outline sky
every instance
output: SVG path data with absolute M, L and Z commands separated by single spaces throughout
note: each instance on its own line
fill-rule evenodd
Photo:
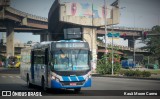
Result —
M 119 26 L 134 27 L 147 28 L 151 28 L 156 25 L 160 25 L 160 0 L 120 0 L 120 9 L 121 7 L 125 7 L 125 8 L 120 10 L 120 24 L 117 25 Z M 48 18 L 48 13 L 50 8 L 54 1 L 55 0 L 11 0 L 11 7 L 15 8 L 22 11 L 32 14 Z M 32 33 L 15 33 L 15 38 L 25 43 L 26 42 L 29 40 L 36 41 L 34 42 L 39 42 L 40 40 L 40 36 L 33 36 Z M 104 4 L 104 0 L 60 0 L 63 2 L 86 2 L 95 4 L 101 6 Z M 110 4 L 116 0 L 107 0 L 107 3 Z M 24 38 L 27 37 L 29 38 Z

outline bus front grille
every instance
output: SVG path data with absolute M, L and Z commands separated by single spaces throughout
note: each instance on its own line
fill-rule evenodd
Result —
M 77 85 L 83 85 L 85 81 L 74 82 L 66 82 L 62 81 L 64 82 L 59 82 L 63 85 L 61 86 L 70 86 L 71 84 L 72 83 L 76 84 Z

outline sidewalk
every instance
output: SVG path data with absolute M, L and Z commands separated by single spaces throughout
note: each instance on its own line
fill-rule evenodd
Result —
M 0 67 L 0 70 L 6 69 L 8 68 L 2 67 Z
M 119 78 L 133 79 L 138 79 L 151 80 L 160 80 L 160 74 L 154 75 L 156 74 L 152 74 L 151 77 L 132 77 L 120 75 L 115 75 L 111 76 L 113 75 L 109 75 L 105 74 L 107 75 L 103 75 L 96 73 L 92 73 L 91 75 L 94 77 L 106 77 Z

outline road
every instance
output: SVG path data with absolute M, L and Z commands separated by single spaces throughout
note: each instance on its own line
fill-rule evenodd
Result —
M 100 95 L 96 93 L 98 93 L 102 92 L 102 93 L 106 92 L 106 94 L 108 93 L 112 93 L 108 95 L 110 96 L 115 95 L 114 92 L 120 92 L 116 90 L 119 90 L 126 90 L 160 90 L 160 81 L 158 80 L 151 80 L 133 79 L 119 78 L 101 77 L 92 77 L 93 79 L 92 78 L 93 83 L 91 84 L 94 85 L 90 88 L 84 88 L 80 94 L 74 94 L 72 90 L 59 90 L 57 94 L 57 90 L 52 90 L 48 92 L 42 92 L 46 94 L 44 95 L 51 96 L 59 96 L 63 97 L 65 96 L 69 96 L 71 95 L 72 97 L 83 96 L 93 96 Z M 25 82 L 20 78 L 19 71 L 18 69 L 12 69 L 8 70 L 6 69 L 2 70 L 1 68 L 0 73 L 0 90 L 18 90 L 23 91 L 27 90 L 34 91 L 41 91 L 41 88 L 36 86 L 32 87 L 34 88 L 29 88 L 26 86 L 26 82 Z M 109 97 L 107 95 L 101 94 L 105 97 Z M 158 99 L 158 96 L 155 97 L 153 97 Z M 132 98 L 134 99 L 133 96 Z M 147 96 L 146 98 L 148 98 Z M 91 99 L 93 99 L 92 97 Z M 150 97 L 151 99 L 151 96 Z

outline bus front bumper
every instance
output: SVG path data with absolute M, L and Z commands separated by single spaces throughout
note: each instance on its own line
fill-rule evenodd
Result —
M 66 82 L 69 84 L 73 84 L 71 83 L 75 84 L 76 83 L 76 85 L 66 85 L 62 84 L 65 82 L 59 82 L 55 80 L 51 80 L 51 88 L 66 88 L 71 89 L 85 87 L 91 87 L 91 81 L 92 83 L 91 78 L 90 78 L 86 81 L 84 81 L 82 85 L 77 85 L 77 83 L 80 83 L 78 82 Z

